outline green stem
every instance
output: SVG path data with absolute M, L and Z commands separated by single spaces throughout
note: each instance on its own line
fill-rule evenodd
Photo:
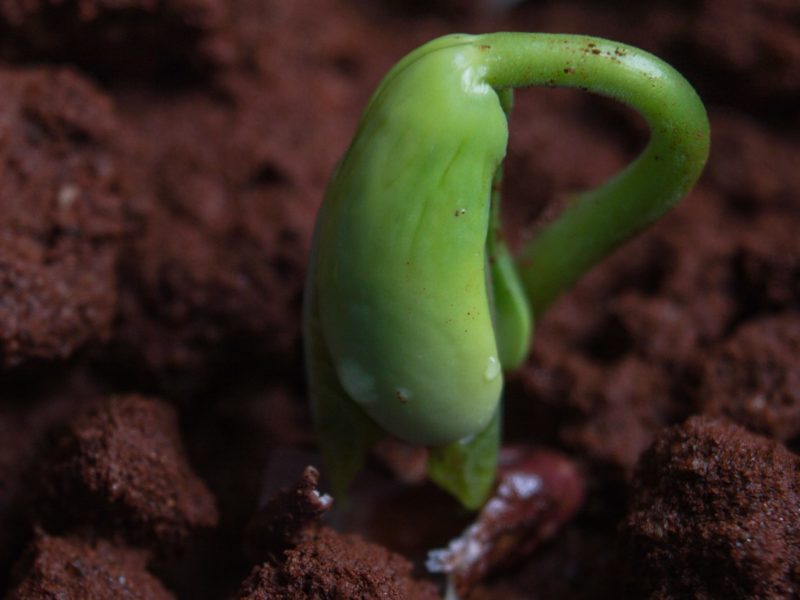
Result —
M 500 206 L 503 169 L 502 163 L 497 169 L 492 182 L 489 232 L 487 236 L 487 246 L 492 295 L 495 332 L 500 362 L 504 370 L 509 371 L 519 367 L 527 357 L 533 330 L 533 319 L 527 296 L 518 275 L 515 260 L 503 237 Z M 509 88 L 498 91 L 502 108 L 508 118 L 513 104 L 513 90 Z
M 619 174 L 596 189 L 583 193 L 552 223 L 546 226 L 521 252 L 516 264 L 534 312 L 538 314 L 587 270 L 617 246 L 657 219 L 686 194 L 699 176 L 707 158 L 709 147 L 709 127 L 704 107 L 693 88 L 678 72 L 655 56 L 633 47 L 593 37 L 553 34 L 498 33 L 479 36 L 478 42 L 485 51 L 485 80 L 496 89 L 540 85 L 555 87 L 576 87 L 616 99 L 636 109 L 646 119 L 652 133 L 649 144 L 638 158 Z

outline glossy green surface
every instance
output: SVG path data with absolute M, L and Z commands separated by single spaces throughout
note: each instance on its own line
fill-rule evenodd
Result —
M 500 429 L 496 420 L 502 387 L 501 366 L 512 369 L 525 359 L 533 323 L 530 306 L 536 314 L 614 247 L 659 217 L 686 193 L 699 175 L 708 152 L 708 127 L 704 109 L 693 90 L 677 72 L 654 56 L 625 45 L 584 36 L 502 33 L 475 36 L 457 35 L 436 39 L 406 56 L 390 71 L 370 100 L 351 145 L 334 174 L 318 218 L 306 293 L 305 336 L 310 388 L 322 449 L 340 488 L 359 470 L 369 446 L 384 432 L 413 443 L 439 447 L 431 455 L 429 471 L 438 482 L 473 507 L 486 494 L 494 474 L 486 459 L 496 453 Z M 651 141 L 641 156 L 618 176 L 594 191 L 581 195 L 555 222 L 543 229 L 517 260 L 508 253 L 499 230 L 499 183 L 508 134 L 505 110 L 510 110 L 511 88 L 531 85 L 579 87 L 619 99 L 640 111 L 651 126 Z M 446 469 L 465 470 L 448 478 Z
M 470 43 L 433 50 L 388 77 L 392 79 L 372 100 L 354 141 L 327 192 L 317 232 L 316 271 L 315 291 L 321 330 L 340 383 L 351 399 L 385 430 L 408 441 L 428 445 L 447 444 L 486 427 L 500 398 L 502 379 L 487 289 L 485 248 L 490 212 L 488 196 L 493 175 L 504 155 L 507 137 L 506 119 L 496 94 L 472 67 L 481 51 Z

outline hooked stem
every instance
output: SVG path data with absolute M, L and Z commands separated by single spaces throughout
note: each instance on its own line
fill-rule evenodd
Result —
M 685 195 L 700 175 L 709 152 L 709 128 L 705 109 L 693 88 L 677 71 L 655 56 L 634 47 L 594 37 L 556 34 L 496 33 L 477 36 L 476 42 L 485 52 L 485 81 L 497 90 L 524 86 L 573 87 L 601 94 L 623 102 L 641 113 L 650 127 L 650 141 L 639 157 L 613 178 L 595 189 L 579 194 L 555 221 L 544 227 L 517 257 L 517 267 L 535 315 L 539 313 L 592 266 L 617 246 L 656 220 Z

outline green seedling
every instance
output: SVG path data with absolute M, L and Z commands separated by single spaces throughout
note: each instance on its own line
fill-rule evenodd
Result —
M 430 477 L 471 509 L 480 506 L 491 488 L 499 445 L 502 372 L 520 365 L 528 350 L 534 320 L 557 296 L 610 251 L 661 216 L 688 192 L 703 168 L 709 148 L 709 129 L 704 107 L 692 87 L 671 66 L 643 51 L 623 44 L 585 36 L 515 33 L 447 36 L 429 42 L 402 59 L 381 82 L 365 110 L 352 143 L 334 172 L 318 216 L 306 290 L 305 337 L 310 394 L 322 451 L 336 491 L 341 494 L 360 468 L 371 445 L 386 434 L 430 448 L 428 470 Z M 602 94 L 630 105 L 644 116 L 651 130 L 650 142 L 640 156 L 618 175 L 596 189 L 581 194 L 515 258 L 504 245 L 500 232 L 498 191 L 506 149 L 512 88 L 535 85 L 573 87 Z

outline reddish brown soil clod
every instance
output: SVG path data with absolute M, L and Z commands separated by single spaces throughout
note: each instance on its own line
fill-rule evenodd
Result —
M 752 434 L 728 421 L 694 417 L 685 423 L 665 430 L 642 457 L 633 484 L 634 491 L 630 509 L 622 529 L 627 559 L 634 585 L 643 598 L 717 597 L 760 598 L 790 598 L 800 583 L 797 566 L 800 562 L 800 516 L 797 509 L 800 504 L 800 459 L 775 441 Z
M 43 600 L 57 598 L 79 598 L 89 600 L 118 600 L 122 598 L 133 600 L 174 600 L 175 596 L 166 589 L 146 568 L 147 554 L 141 551 L 115 545 L 105 540 L 89 541 L 71 537 L 54 537 L 39 533 L 17 566 L 15 574 L 18 582 L 8 596 L 8 600 Z
M 40 491 L 35 513 L 50 529 L 65 530 L 78 526 L 92 525 L 111 534 L 121 533 L 131 541 L 176 547 L 184 543 L 192 531 L 215 526 L 218 518 L 213 497 L 188 464 L 178 431 L 175 411 L 165 403 L 135 395 L 110 398 L 75 418 L 55 438 L 42 457 L 38 485 Z
M 259 559 L 269 561 L 255 567 L 241 587 L 237 597 L 241 600 L 292 600 L 302 598 L 325 598 L 333 600 L 370 600 L 374 598 L 434 600 L 439 597 L 433 584 L 412 579 L 412 564 L 402 557 L 380 546 L 366 542 L 360 536 L 341 534 L 327 527 L 320 527 L 318 520 L 333 504 L 331 497 L 319 493 L 316 488 L 319 475 L 313 467 L 307 467 L 296 484 L 279 492 L 269 500 L 248 528 L 249 546 Z

